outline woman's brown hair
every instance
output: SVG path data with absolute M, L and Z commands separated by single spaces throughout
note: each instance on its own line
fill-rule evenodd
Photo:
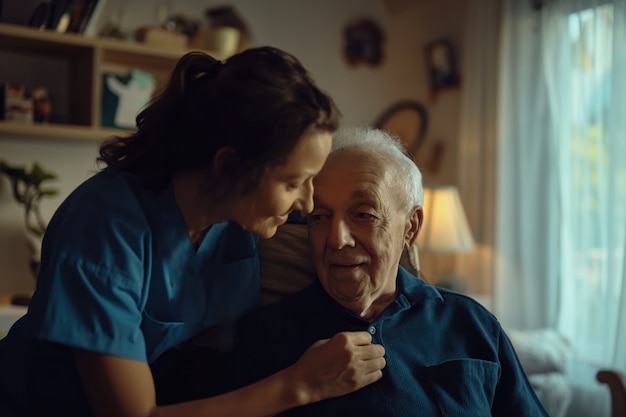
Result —
M 115 137 L 101 145 L 98 161 L 106 164 L 105 169 L 120 169 L 139 173 L 154 186 L 163 186 L 175 172 L 209 167 L 216 151 L 223 147 L 230 147 L 238 153 L 238 162 L 228 173 L 230 186 L 238 183 L 248 190 L 254 188 L 266 169 L 283 163 L 304 132 L 310 128 L 333 133 L 339 126 L 339 113 L 330 97 L 318 88 L 303 65 L 291 54 L 272 47 L 259 47 L 246 50 L 222 62 L 200 52 L 192 52 L 185 55 L 178 62 L 165 89 L 137 117 L 137 131 L 127 137 Z

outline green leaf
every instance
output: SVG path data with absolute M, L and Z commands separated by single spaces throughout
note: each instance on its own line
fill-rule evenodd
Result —
M 32 169 L 30 176 L 33 184 L 38 185 L 47 180 L 56 179 L 56 175 L 52 173 L 44 171 L 39 164 L 35 162 Z
M 7 164 L 3 162 L 0 162 L 0 170 L 10 178 L 13 180 L 20 180 L 24 181 L 27 176 L 26 171 L 22 168 L 18 168 L 12 167 Z
M 58 194 L 58 190 L 56 189 L 44 189 L 46 190 L 41 190 L 40 193 L 41 196 L 51 196 L 49 197 L 55 196 Z
M 58 189 L 54 188 L 41 189 L 42 182 L 53 180 L 57 178 L 56 174 L 46 171 L 35 161 L 30 172 L 23 168 L 17 168 L 11 166 L 0 160 L 0 172 L 6 175 L 11 179 L 12 185 L 12 190 L 14 197 L 17 202 L 25 207 L 25 217 L 27 229 L 40 237 L 44 234 L 46 226 L 41 217 L 39 211 L 39 204 L 41 199 L 45 197 L 51 197 L 58 194 Z M 33 226 L 30 221 L 30 214 L 33 213 L 39 224 Z

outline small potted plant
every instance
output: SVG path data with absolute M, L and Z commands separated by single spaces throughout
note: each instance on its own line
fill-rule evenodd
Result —
M 15 200 L 24 207 L 25 213 L 24 218 L 27 236 L 27 242 L 31 250 L 31 254 L 30 269 L 36 279 L 40 263 L 40 256 L 41 242 L 47 226 L 47 222 L 43 218 L 40 211 L 40 203 L 44 197 L 52 197 L 58 194 L 57 188 L 45 188 L 44 183 L 57 179 L 56 175 L 50 172 L 47 172 L 35 161 L 30 172 L 24 168 L 10 166 L 4 162 L 0 160 L 0 173 L 5 175 L 10 179 L 12 186 L 12 193 Z

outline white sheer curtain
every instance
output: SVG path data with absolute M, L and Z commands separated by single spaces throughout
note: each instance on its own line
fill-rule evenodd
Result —
M 494 230 L 494 196 L 496 177 L 495 166 L 497 143 L 496 125 L 498 57 L 501 0 L 470 0 L 467 5 L 464 39 L 462 47 L 462 70 L 465 81 L 462 90 L 462 107 L 458 153 L 463 156 L 458 159 L 458 175 L 457 182 L 467 216 L 476 244 L 471 254 L 464 254 L 457 257 L 458 275 L 472 280 L 473 295 L 483 302 L 487 307 L 491 307 L 493 267 L 492 254 Z
M 626 0 L 544 0 L 542 8 L 532 9 L 530 1 L 504 0 L 500 70 L 498 182 L 496 194 L 495 279 L 495 312 L 506 325 L 521 328 L 554 327 L 571 339 L 576 360 L 596 366 L 608 366 L 626 371 Z
M 502 15 L 502 36 L 500 68 L 499 127 L 498 180 L 496 194 L 496 227 L 495 246 L 494 307 L 496 314 L 505 325 L 521 329 L 554 326 L 557 320 L 559 279 L 558 264 L 558 209 L 556 165 L 558 155 L 554 141 L 549 139 L 552 131 L 548 108 L 547 86 L 543 72 L 541 15 L 530 7 L 530 1 L 505 0 Z

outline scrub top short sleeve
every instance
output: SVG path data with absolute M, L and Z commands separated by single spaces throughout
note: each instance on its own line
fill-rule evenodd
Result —
M 146 274 L 145 266 L 150 264 L 150 252 L 151 230 L 131 185 L 123 176 L 113 177 L 98 175 L 80 186 L 61 206 L 51 221 L 45 236 L 42 251 L 42 261 L 37 290 L 32 301 L 25 330 L 34 337 L 103 353 L 146 361 L 146 347 L 140 327 L 142 318 L 141 310 Z
M 256 251 L 257 238 L 233 223 L 222 223 L 212 226 L 198 250 L 191 244 L 171 188 L 153 192 L 141 187 L 138 179 L 129 174 L 109 174 L 105 171 L 88 180 L 66 199 L 50 222 L 43 245 L 41 270 L 35 295 L 29 312 L 21 324 L 22 335 L 116 356 L 151 362 L 166 350 L 211 327 L 231 324 L 241 314 L 257 304 L 259 296 L 259 269 Z

